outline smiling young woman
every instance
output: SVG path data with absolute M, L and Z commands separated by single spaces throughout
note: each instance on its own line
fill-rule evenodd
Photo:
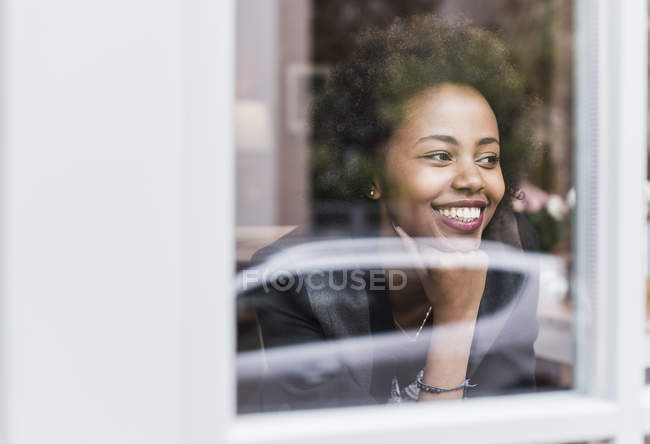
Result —
M 461 84 L 443 83 L 418 93 L 406 103 L 403 123 L 397 129 L 384 148 L 383 185 L 376 179 L 372 186 L 374 192 L 372 198 L 380 201 L 382 224 L 392 223 L 397 234 L 408 242 L 410 236 L 433 240 L 438 250 L 469 252 L 479 248 L 483 232 L 491 220 L 504 195 L 505 186 L 499 162 L 499 133 L 496 118 L 485 98 L 473 88 Z M 412 273 L 404 289 L 388 291 L 396 325 L 412 327 L 423 311 L 433 312 L 434 325 L 448 327 L 442 344 L 438 334 L 433 333 L 422 382 L 439 387 L 456 387 L 464 380 L 479 306 L 485 288 L 486 270 L 482 268 L 477 270 L 419 269 Z M 463 395 L 461 389 L 436 394 L 420 391 L 420 399 L 454 398 Z M 421 249 L 412 248 L 412 255 L 422 255 Z M 448 352 L 451 344 L 455 353 Z
M 495 115 L 485 98 L 473 88 L 459 84 L 443 83 L 420 92 L 407 102 L 403 124 L 397 129 L 384 148 L 384 185 L 375 182 L 373 199 L 381 200 L 385 220 L 389 218 L 412 236 L 434 238 L 449 243 L 452 239 L 461 238 L 472 239 L 471 247 L 477 248 L 484 230 L 491 220 L 504 195 L 505 187 L 499 161 L 499 131 Z
M 510 208 L 530 145 L 521 117 L 527 115 L 522 84 L 501 43 L 491 34 L 464 24 L 450 24 L 429 15 L 394 24 L 387 29 L 370 31 L 360 37 L 356 53 L 346 62 L 336 67 L 325 91 L 314 106 L 312 135 L 315 154 L 326 152 L 330 162 L 314 171 L 314 198 L 343 200 L 374 209 L 374 223 L 363 235 L 395 239 L 412 258 L 411 267 L 382 265 L 382 273 L 398 271 L 404 276 L 403 285 L 376 289 L 333 284 L 267 291 L 257 299 L 257 313 L 266 350 L 296 344 L 331 344 L 331 340 L 371 337 L 371 345 L 362 342 L 351 360 L 349 350 L 310 361 L 283 365 L 282 378 L 267 378 L 260 396 L 261 409 L 278 409 L 444 399 L 535 390 L 536 291 L 533 277 L 488 268 L 489 256 L 483 248 L 486 238 L 522 250 L 534 245 L 532 231 Z M 255 254 L 257 262 L 297 242 L 301 229 Z M 471 262 L 472 266 L 430 266 L 432 257 L 440 263 Z M 388 349 L 380 341 L 392 332 L 400 339 Z

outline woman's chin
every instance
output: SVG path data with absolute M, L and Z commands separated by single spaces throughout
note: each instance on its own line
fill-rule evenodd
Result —
M 471 237 L 461 237 L 441 236 L 439 237 L 431 237 L 427 239 L 427 243 L 432 247 L 439 250 L 453 252 L 468 252 L 478 250 L 481 244 L 481 238 Z

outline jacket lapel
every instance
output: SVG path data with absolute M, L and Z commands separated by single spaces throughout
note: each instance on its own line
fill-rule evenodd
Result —
M 369 299 L 366 290 L 353 290 L 347 285 L 341 285 L 342 288 L 329 286 L 324 282 L 320 283 L 316 281 L 317 278 L 328 279 L 323 275 L 312 278 L 312 285 L 308 287 L 309 300 L 314 314 L 318 319 L 327 337 L 334 339 L 338 339 L 367 337 L 370 333 Z M 341 347 L 338 357 L 349 370 L 357 382 L 365 391 L 369 391 L 372 372 L 373 352 L 371 347 L 363 346 L 357 347 Z
M 484 292 L 480 305 L 471 348 L 467 372 L 467 378 L 471 378 L 474 374 L 502 331 L 527 286 L 528 279 L 520 273 L 508 272 L 500 270 L 488 270 Z

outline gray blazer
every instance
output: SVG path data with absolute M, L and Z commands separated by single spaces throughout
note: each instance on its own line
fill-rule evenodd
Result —
M 376 348 L 368 345 L 372 337 L 368 290 L 364 289 L 352 289 L 350 285 L 334 288 L 328 285 L 306 285 L 298 290 L 257 292 L 254 297 L 266 349 L 265 356 L 267 376 L 260 398 L 261 409 L 271 410 L 348 405 L 372 404 L 377 402 L 370 394 Z M 484 294 L 480 306 L 466 375 L 479 387 L 466 392 L 466 397 L 531 391 L 535 390 L 535 364 L 534 345 L 538 330 L 536 315 L 537 301 L 537 276 L 488 270 Z M 302 227 L 256 253 L 253 260 L 259 263 L 274 255 L 283 254 L 290 247 L 310 238 L 306 228 Z M 315 354 L 310 351 L 323 348 Z M 296 346 L 276 348 L 285 345 Z

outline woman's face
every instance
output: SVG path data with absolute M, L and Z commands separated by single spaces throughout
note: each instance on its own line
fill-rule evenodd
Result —
M 493 111 L 483 96 L 471 87 L 445 83 L 420 92 L 407 102 L 404 121 L 388 142 L 385 149 L 385 181 L 379 188 L 379 194 L 388 216 L 412 236 L 436 238 L 437 242 L 451 249 L 478 249 L 483 231 L 493 216 L 504 194 L 505 186 L 499 162 L 500 150 L 498 125 Z

